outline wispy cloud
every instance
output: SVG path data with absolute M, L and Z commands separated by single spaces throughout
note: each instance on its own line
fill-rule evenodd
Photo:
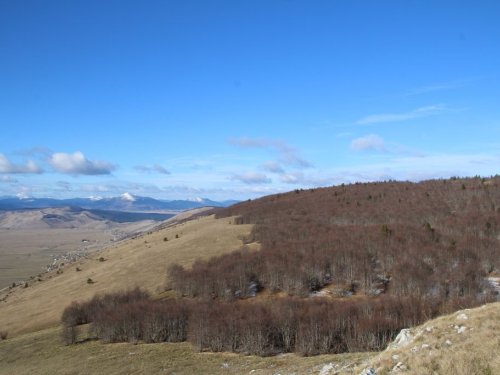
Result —
M 461 85 L 457 83 L 449 83 L 445 84 L 440 84 L 421 87 L 420 88 L 410 89 L 406 92 L 400 95 L 401 97 L 417 95 L 432 92 L 445 90 L 454 89 L 460 87 L 461 87 Z
M 301 171 L 297 172 L 286 173 L 280 176 L 280 180 L 282 183 L 291 184 L 301 184 L 305 183 L 304 179 L 304 175 Z
M 237 174 L 233 175 L 230 179 L 230 180 L 243 182 L 243 183 L 248 184 L 267 184 L 272 182 L 265 174 L 253 172 L 246 172 L 248 173 Z
M 458 81 L 454 82 L 442 83 L 414 88 L 408 89 L 399 93 L 383 95 L 372 98 L 371 100 L 380 99 L 400 98 L 407 97 L 429 93 L 439 91 L 456 89 L 464 86 L 467 81 Z
M 49 159 L 49 163 L 55 171 L 64 174 L 75 175 L 107 175 L 117 168 L 117 166 L 107 161 L 95 160 L 90 160 L 85 157 L 83 153 L 78 151 L 72 154 L 62 153 L 54 153 Z
M 169 193 L 192 194 L 190 193 L 198 194 L 206 191 L 203 189 L 197 186 L 190 186 L 183 184 L 177 184 L 179 185 L 163 186 L 162 190 Z
M 48 157 L 46 156 L 50 156 L 52 152 L 49 148 L 42 146 L 38 146 L 28 149 L 18 150 L 13 152 L 12 154 L 14 155 L 27 156 L 38 156 L 40 155 Z
M 341 132 L 343 133 L 339 133 L 335 134 L 336 139 L 337 138 L 340 138 L 350 136 L 354 134 L 351 132 Z
M 295 147 L 280 140 L 273 140 L 265 138 L 255 138 L 255 139 L 243 137 L 241 138 L 230 138 L 228 143 L 243 148 L 255 148 L 270 149 L 276 151 L 279 155 L 278 159 L 282 164 L 289 165 L 301 168 L 313 167 L 311 163 L 300 155 L 300 151 Z
M 409 112 L 404 113 L 390 114 L 378 114 L 366 116 L 357 121 L 356 124 L 361 125 L 366 125 L 378 123 L 391 122 L 404 121 L 441 114 L 446 108 L 446 104 L 438 104 L 435 105 L 418 108 Z
M 408 180 L 417 182 L 422 180 L 438 178 L 448 178 L 452 176 L 474 176 L 476 175 L 487 176 L 494 174 L 500 162 L 500 156 L 484 153 L 477 154 L 437 154 L 420 157 L 412 155 L 403 155 L 387 154 L 385 158 L 379 159 L 377 163 L 369 163 L 351 167 L 347 170 L 343 169 L 333 169 L 322 171 L 322 175 L 331 179 L 335 184 L 344 183 L 352 183 L 358 181 L 370 182 L 393 179 L 396 180 Z
M 153 172 L 155 171 L 161 174 L 169 175 L 171 173 L 163 167 L 157 164 L 154 164 L 152 167 L 140 165 L 134 167 L 136 170 L 147 173 Z
M 423 157 L 425 156 L 422 152 L 412 149 L 409 147 L 393 142 L 387 142 L 379 136 L 374 134 L 369 135 L 365 136 L 355 139 L 351 142 L 350 147 L 353 151 L 375 151 L 394 154 L 407 155 L 417 157 Z
M 0 173 L 21 174 L 39 174 L 44 172 L 32 159 L 27 159 L 24 164 L 18 164 L 14 163 L 5 155 L 0 153 Z
M 273 161 L 266 161 L 261 167 L 261 168 L 267 171 L 272 173 L 276 173 L 281 174 L 285 172 L 284 170 L 277 162 Z
M 354 151 L 368 150 L 387 151 L 384 140 L 380 137 L 373 134 L 371 134 L 366 136 L 358 138 L 352 141 L 350 146 Z
M 18 180 L 10 177 L 11 176 L 5 175 L 0 179 L 1 182 L 14 183 L 18 183 Z
M 90 192 L 88 193 L 98 192 L 102 193 L 113 192 L 121 192 L 122 190 L 116 186 L 112 185 L 101 185 L 85 184 L 80 187 L 80 190 L 84 192 Z
M 69 182 L 65 181 L 58 181 L 56 184 L 61 190 L 66 191 L 71 191 L 73 190 L 71 184 Z

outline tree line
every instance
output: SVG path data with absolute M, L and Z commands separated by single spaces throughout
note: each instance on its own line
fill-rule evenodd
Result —
M 245 301 L 231 302 L 209 299 L 170 299 L 162 301 L 149 299 L 147 294 L 139 289 L 123 292 L 99 295 L 86 302 L 72 304 L 65 309 L 62 318 L 64 326 L 64 338 L 67 344 L 76 344 L 79 327 L 90 323 L 89 333 L 104 343 L 126 342 L 135 343 L 142 341 L 149 343 L 190 341 L 197 351 L 209 350 L 215 352 L 229 351 L 264 356 L 287 352 L 294 352 L 304 355 L 382 350 L 402 328 L 419 324 L 428 319 L 453 310 L 459 306 L 450 304 L 442 305 L 441 301 L 410 297 L 405 299 L 389 296 L 359 300 L 340 300 L 317 298 L 308 300 L 295 298 L 274 299 L 249 303 Z

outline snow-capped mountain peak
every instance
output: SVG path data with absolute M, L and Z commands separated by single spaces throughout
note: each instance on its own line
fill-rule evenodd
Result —
M 122 200 L 135 201 L 136 199 L 133 195 L 127 192 L 123 194 L 120 197 Z
M 188 198 L 187 201 L 194 202 L 196 202 L 201 203 L 205 201 L 203 198 L 195 197 L 197 198 Z
M 97 201 L 102 200 L 102 197 L 98 196 L 92 196 L 92 195 L 87 198 L 92 201 Z

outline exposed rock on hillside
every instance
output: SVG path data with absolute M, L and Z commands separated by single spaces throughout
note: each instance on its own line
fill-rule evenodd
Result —
M 372 359 L 369 363 L 362 366 L 364 370 L 358 375 L 383 375 L 400 373 L 409 375 L 434 374 L 500 374 L 500 359 L 498 355 L 500 344 L 497 333 L 500 329 L 500 303 L 492 303 L 477 308 L 464 310 L 432 320 L 421 326 L 402 330 L 394 342 L 383 352 Z M 344 374 L 349 372 L 343 371 L 338 373 Z

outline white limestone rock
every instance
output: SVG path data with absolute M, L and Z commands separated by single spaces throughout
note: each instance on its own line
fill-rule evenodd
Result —
M 335 369 L 335 365 L 332 363 L 328 363 L 330 364 L 324 365 L 319 374 L 320 375 L 328 375 L 332 373 Z
M 410 331 L 410 329 L 402 329 L 395 339 L 395 343 L 391 346 L 395 349 L 403 347 L 411 343 L 414 337 Z

